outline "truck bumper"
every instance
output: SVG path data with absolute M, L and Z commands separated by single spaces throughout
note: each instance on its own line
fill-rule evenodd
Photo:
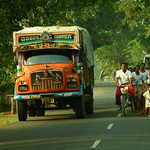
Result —
M 40 100 L 43 98 L 41 97 L 53 96 L 55 98 L 60 98 L 75 97 L 79 97 L 83 95 L 83 91 L 82 89 L 84 88 L 80 87 L 80 91 L 63 92 L 49 93 L 45 93 L 31 94 L 17 95 L 16 93 L 14 96 L 14 100 L 18 101 L 19 100 Z

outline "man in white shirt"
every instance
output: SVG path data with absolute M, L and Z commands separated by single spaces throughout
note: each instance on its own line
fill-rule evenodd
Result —
M 135 68 L 135 72 L 132 73 L 132 81 L 133 79 L 132 84 L 134 88 L 134 92 L 135 100 L 134 102 L 135 106 L 135 110 L 137 113 L 141 113 L 143 111 L 142 102 L 142 93 L 143 79 L 144 81 L 143 74 L 138 70 L 140 70 L 140 66 L 137 65 Z
M 141 63 L 140 66 L 140 72 L 143 76 L 143 84 L 144 82 L 143 87 L 143 91 L 141 92 L 145 93 L 146 90 L 147 92 L 147 84 L 148 72 L 145 68 L 145 63 Z
M 150 84 L 150 66 L 147 71 L 148 72 L 147 83 L 148 84 Z
M 116 74 L 116 82 L 117 86 L 116 95 L 116 105 L 122 106 L 121 105 L 121 98 L 120 100 L 121 94 L 121 89 L 120 91 L 121 85 L 128 85 L 129 91 L 129 97 L 135 96 L 134 95 L 134 89 L 131 84 L 132 80 L 132 75 L 130 71 L 126 69 L 126 63 L 122 63 L 121 66 L 121 70 L 118 70 Z M 121 107 L 120 108 L 121 110 Z
M 147 88 L 147 90 L 143 95 L 145 99 L 145 105 L 148 115 L 149 118 L 150 116 L 150 85 L 148 83 Z
M 143 77 L 143 81 L 142 90 L 142 94 L 146 92 L 147 90 L 147 84 L 148 72 L 145 68 L 145 63 L 141 63 L 140 66 L 140 73 L 142 73 Z M 145 100 L 143 96 L 142 97 L 142 113 L 145 113 Z

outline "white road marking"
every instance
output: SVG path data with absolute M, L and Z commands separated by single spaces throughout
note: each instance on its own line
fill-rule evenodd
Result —
M 120 113 L 116 116 L 119 117 L 123 116 L 122 115 L 122 113 Z
M 96 140 L 92 146 L 89 148 L 96 148 L 101 141 L 102 140 Z
M 112 128 L 113 126 L 113 124 L 109 124 L 109 126 L 107 128 L 108 130 Z

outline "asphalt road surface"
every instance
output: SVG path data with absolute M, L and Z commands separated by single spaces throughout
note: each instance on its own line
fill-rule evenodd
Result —
M 76 119 L 73 111 L 69 109 L 65 110 L 54 110 L 46 111 L 46 115 L 43 117 L 31 117 L 25 122 L 17 122 L 0 129 L 0 149 L 5 150 L 89 150 L 93 149 L 106 150 L 150 150 L 150 119 L 146 115 L 142 115 L 138 116 L 134 113 L 130 112 L 130 108 L 128 108 L 128 117 L 124 117 L 121 111 L 117 111 L 114 100 L 114 96 L 116 88 L 114 82 L 96 82 L 94 89 L 94 100 L 95 98 L 94 107 L 94 114 L 90 115 L 86 115 L 85 119 Z

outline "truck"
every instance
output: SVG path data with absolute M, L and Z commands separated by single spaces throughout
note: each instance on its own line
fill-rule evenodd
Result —
M 144 56 L 143 63 L 145 63 L 145 66 L 147 70 L 150 66 L 150 54 L 145 54 Z
M 44 116 L 46 110 L 52 109 L 53 106 L 59 109 L 64 109 L 69 106 L 75 112 L 76 118 L 84 118 L 86 114 L 93 114 L 93 105 L 94 101 L 93 97 L 94 75 L 94 63 L 93 48 L 89 33 L 86 29 L 78 26 L 55 26 L 41 27 L 35 26 L 37 27 L 31 27 L 25 28 L 21 30 L 13 32 L 13 51 L 16 56 L 16 62 L 17 74 L 15 79 L 14 98 L 16 105 L 18 117 L 18 121 L 26 121 L 27 117 Z

